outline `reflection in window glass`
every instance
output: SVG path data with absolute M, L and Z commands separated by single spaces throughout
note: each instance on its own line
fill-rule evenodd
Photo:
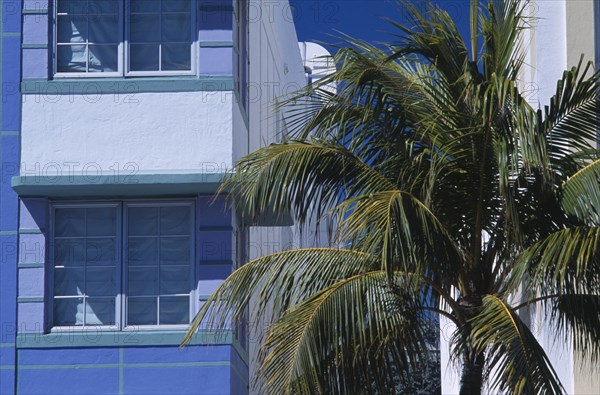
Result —
M 117 207 L 107 207 L 82 208 L 72 207 L 58 208 L 54 209 L 54 273 L 54 306 L 53 317 L 55 326 L 63 326 L 114 325 L 116 320 L 115 311 L 115 304 L 118 291 L 117 243 Z
M 116 0 L 83 0 L 71 1 L 59 0 L 57 11 L 57 33 L 56 52 L 57 72 L 66 73 L 91 73 L 118 72 L 118 46 L 121 39 L 119 35 L 120 14 L 120 2 Z
M 189 323 L 192 290 L 193 240 L 193 205 L 188 202 L 159 202 L 155 203 L 123 203 L 124 211 L 120 210 L 121 204 L 78 205 L 74 204 L 56 205 L 53 210 L 53 323 L 55 327 L 66 326 L 133 326 L 180 325 Z M 120 319 L 121 315 L 126 319 L 123 323 Z

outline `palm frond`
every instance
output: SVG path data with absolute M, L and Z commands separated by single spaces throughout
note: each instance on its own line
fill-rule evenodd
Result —
M 256 296 L 250 319 L 254 322 L 262 321 L 260 316 L 267 311 L 284 311 L 296 303 L 342 279 L 381 268 L 379 260 L 371 255 L 363 252 L 329 248 L 315 248 L 285 251 L 256 259 L 239 268 L 230 275 L 209 298 L 200 309 L 189 328 L 184 344 L 189 342 L 202 323 L 215 331 L 228 328 L 233 320 L 243 318 L 252 297 Z
M 574 349 L 591 362 L 596 363 L 600 360 L 600 294 L 565 294 L 551 298 L 547 304 L 550 308 L 550 320 L 554 323 L 557 330 L 557 338 L 573 345 Z
M 485 295 L 482 300 L 482 310 L 469 321 L 469 344 L 476 353 L 486 353 L 488 359 L 486 368 L 487 374 L 490 378 L 490 389 L 501 393 L 522 394 L 555 394 L 564 393 L 564 389 L 549 359 L 543 349 L 527 326 L 510 306 L 495 295 Z
M 304 142 L 298 141 L 291 141 L 284 143 L 270 145 L 250 154 L 240 161 L 233 176 L 222 184 L 221 189 L 230 189 L 233 198 L 247 209 L 246 216 L 257 217 L 271 210 L 277 213 L 287 212 L 291 206 L 297 219 L 303 224 L 311 214 L 319 218 L 343 197 L 357 193 L 372 192 L 390 189 L 394 184 L 358 158 L 350 151 L 342 146 L 319 141 Z
M 561 186 L 560 193 L 561 203 L 567 213 L 577 216 L 581 221 L 590 225 L 597 223 L 600 218 L 600 160 L 596 160 L 580 170 L 567 179 Z
M 600 234 L 600 227 L 578 226 L 556 231 L 524 251 L 517 261 L 513 269 L 512 279 L 508 281 L 513 290 L 523 278 L 527 278 L 528 288 L 530 292 L 540 291 L 544 294 L 572 294 L 582 292 L 590 292 L 594 293 L 600 291 L 600 252 L 599 248 Z
M 496 2 L 489 2 L 487 8 L 487 15 L 481 18 L 481 31 L 484 39 L 483 66 L 485 75 L 488 80 L 494 76 L 507 78 L 516 81 L 524 60 L 525 52 L 524 41 L 521 34 L 528 26 L 531 18 L 524 13 L 528 8 L 529 2 L 518 0 L 505 0 Z
M 383 266 L 390 275 L 399 270 L 427 275 L 441 282 L 455 281 L 465 269 L 457 262 L 462 262 L 462 252 L 443 225 L 435 215 L 424 203 L 408 192 L 399 190 L 393 190 L 369 194 L 346 200 L 338 206 L 337 210 L 342 210 L 342 216 L 346 218 L 340 227 L 341 242 L 351 242 L 353 246 L 381 256 Z M 432 259 L 436 262 L 433 266 Z
M 369 378 L 364 376 L 365 361 L 380 361 L 379 373 L 384 375 L 388 372 L 390 359 L 401 368 L 416 365 L 426 351 L 427 344 L 424 339 L 419 314 L 421 303 L 419 295 L 421 284 L 415 285 L 415 281 L 405 281 L 409 274 L 397 273 L 393 286 L 389 285 L 387 275 L 383 270 L 362 274 L 340 281 L 303 302 L 284 314 L 271 328 L 265 344 L 268 353 L 260 372 L 266 379 L 267 393 L 278 394 L 307 393 L 346 393 L 371 392 L 368 387 L 356 388 L 357 384 L 369 383 Z
M 597 86 L 600 76 L 600 72 L 590 75 L 594 69 L 591 62 L 584 64 L 583 57 L 578 64 L 570 70 L 564 72 L 563 77 L 557 83 L 556 94 L 552 97 L 550 105 L 545 108 L 545 120 L 540 125 L 542 132 L 548 136 L 552 157 L 556 160 L 572 153 L 587 149 L 596 145 L 598 139 L 597 132 L 600 126 L 600 118 L 598 114 L 599 103 Z

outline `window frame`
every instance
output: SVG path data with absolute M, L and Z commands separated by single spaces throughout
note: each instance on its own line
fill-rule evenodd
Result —
M 49 206 L 49 243 L 46 273 L 47 297 L 47 302 L 44 307 L 46 318 L 46 325 L 48 333 L 82 331 L 82 332 L 97 331 L 129 332 L 136 331 L 184 331 L 188 329 L 199 307 L 198 292 L 199 280 L 197 242 L 198 233 L 196 232 L 197 212 L 196 201 L 192 198 L 176 198 L 172 199 L 131 199 L 109 200 L 79 201 L 50 201 Z M 145 207 L 188 206 L 191 212 L 190 231 L 190 259 L 189 323 L 183 324 L 127 325 L 127 308 L 128 294 L 126 253 L 127 240 L 127 208 L 132 207 Z M 54 278 L 55 226 L 55 209 L 60 208 L 97 208 L 100 207 L 115 207 L 117 219 L 116 246 L 117 250 L 116 275 L 117 293 L 115 297 L 115 325 L 74 325 L 62 326 L 54 325 L 55 318 L 54 311 L 55 288 Z
M 52 23 L 52 76 L 55 78 L 106 78 L 139 77 L 160 77 L 183 76 L 192 76 L 197 75 L 197 62 L 199 39 L 196 27 L 198 15 L 197 4 L 196 0 L 189 0 L 191 4 L 191 18 L 190 35 L 191 39 L 190 50 L 190 70 L 148 71 L 130 71 L 129 55 L 130 49 L 129 41 L 130 33 L 130 0 L 118 0 L 119 14 L 119 42 L 117 48 L 118 54 L 118 61 L 117 63 L 118 71 L 114 72 L 58 72 L 58 0 L 54 0 L 53 4 Z
M 181 201 L 166 200 L 161 202 L 153 201 L 128 200 L 122 202 L 122 229 L 121 250 L 123 265 L 121 276 L 121 291 L 123 296 L 120 327 L 122 331 L 141 330 L 168 330 L 187 329 L 192 321 L 197 309 L 197 287 L 196 258 L 196 235 L 195 228 L 196 210 L 194 202 L 190 200 L 179 200 Z M 164 207 L 167 206 L 188 206 L 191 212 L 192 218 L 190 222 L 190 265 L 189 322 L 185 324 L 128 325 L 127 321 L 128 297 L 128 264 L 126 255 L 128 245 L 127 240 L 128 236 L 125 231 L 128 229 L 128 210 L 132 207 Z M 160 320 L 159 312 L 156 320 Z M 160 298 L 160 295 L 153 296 Z M 158 308 L 160 312 L 160 304 Z
M 124 19 L 123 24 L 124 31 L 122 36 L 124 45 L 123 52 L 124 64 L 123 75 L 127 77 L 140 77 L 163 76 L 187 76 L 196 75 L 196 64 L 198 41 L 198 34 L 196 34 L 197 6 L 195 0 L 189 0 L 191 3 L 191 12 L 190 33 L 192 40 L 191 39 L 190 60 L 190 70 L 151 71 L 131 71 L 129 59 L 130 57 L 130 47 L 129 43 L 130 35 L 130 18 L 128 17 Z M 125 0 L 126 2 L 123 15 L 130 16 L 130 0 Z M 159 68 L 160 66 L 160 58 L 159 60 Z

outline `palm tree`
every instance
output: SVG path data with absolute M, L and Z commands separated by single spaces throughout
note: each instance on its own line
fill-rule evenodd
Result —
M 190 337 L 201 323 L 220 330 L 245 316 L 250 299 L 255 298 L 249 317 L 253 321 L 273 311 L 277 319 L 267 331 L 258 380 L 268 393 L 388 393 L 392 383 L 426 359 L 429 349 L 423 324 L 432 314 L 445 317 L 457 325 L 451 341 L 452 358 L 461 366 L 461 394 L 480 394 L 483 386 L 502 393 L 553 394 L 565 392 L 549 359 L 526 322 L 528 308 L 536 304 L 549 312 L 547 319 L 559 341 L 569 342 L 586 357 L 597 361 L 600 351 L 600 226 L 599 152 L 593 145 L 600 122 L 597 116 L 599 75 L 583 62 L 564 73 L 548 106 L 536 110 L 519 92 L 519 77 L 524 64 L 524 44 L 521 34 L 530 21 L 525 14 L 525 2 L 518 0 L 491 0 L 484 5 L 471 2 L 471 43 L 465 43 L 450 15 L 434 5 L 421 10 L 405 1 L 410 20 L 407 26 L 392 22 L 399 30 L 395 44 L 374 46 L 354 39 L 336 53 L 337 72 L 293 98 L 288 123 L 293 126 L 289 138 L 243 157 L 228 183 L 234 201 L 255 216 L 273 208 L 277 213 L 290 209 L 300 223 L 329 216 L 337 220 L 337 247 L 290 250 L 259 258 L 239 268 L 224 282 L 201 309 L 190 328 Z M 334 94 L 329 87 L 333 82 L 339 87 Z M 317 95 L 321 101 L 301 99 Z

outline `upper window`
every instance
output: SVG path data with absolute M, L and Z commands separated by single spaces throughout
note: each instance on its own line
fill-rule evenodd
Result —
M 55 72 L 57 76 L 83 76 L 162 75 L 179 75 L 192 74 L 194 70 L 194 47 L 195 40 L 194 25 L 195 9 L 193 0 L 56 0 Z
M 52 269 L 52 327 L 73 327 L 105 326 L 117 329 L 128 327 L 146 327 L 189 324 L 193 311 L 194 272 L 193 203 L 183 202 L 136 202 L 93 204 L 57 204 L 53 206 L 53 241 L 51 245 Z

